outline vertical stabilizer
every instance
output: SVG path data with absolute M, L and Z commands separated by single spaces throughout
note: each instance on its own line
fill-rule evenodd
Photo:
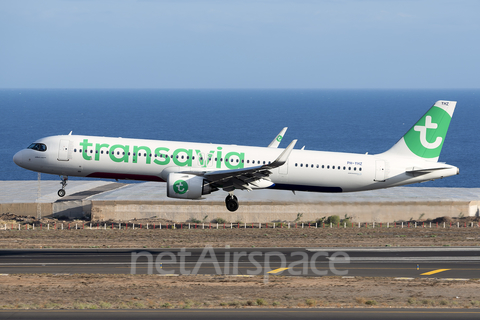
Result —
M 439 100 L 427 112 L 393 147 L 383 154 L 387 156 L 414 157 L 418 157 L 424 160 L 435 162 L 438 160 L 448 129 L 456 105 L 456 101 L 447 101 Z

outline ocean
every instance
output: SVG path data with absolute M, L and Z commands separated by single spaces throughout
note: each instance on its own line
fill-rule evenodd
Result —
M 72 130 L 74 134 L 184 141 L 261 146 L 267 146 L 283 127 L 289 128 L 280 147 L 286 147 L 291 140 L 298 139 L 297 148 L 304 146 L 308 150 L 318 150 L 376 154 L 387 150 L 438 100 L 454 100 L 458 102 L 439 161 L 460 167 L 460 175 L 413 186 L 480 188 L 478 167 L 480 156 L 479 140 L 480 98 L 480 89 L 456 90 L 336 90 L 298 89 L 257 90 L 245 89 L 231 90 L 133 89 L 0 89 L 1 127 L 0 180 L 37 180 L 37 174 L 14 165 L 12 158 L 15 153 L 39 138 L 52 135 L 67 134 Z M 59 180 L 58 176 L 42 174 L 44 180 Z

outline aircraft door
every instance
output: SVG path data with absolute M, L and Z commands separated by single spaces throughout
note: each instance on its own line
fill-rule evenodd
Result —
M 212 167 L 213 163 L 212 154 L 208 154 L 201 152 L 202 153 L 198 153 L 197 156 L 198 165 L 203 168 Z
M 375 177 L 374 181 L 383 182 L 385 181 L 385 161 L 381 160 L 377 160 L 376 162 Z
M 58 152 L 58 156 L 57 160 L 62 161 L 68 161 L 69 159 L 69 153 L 70 141 L 68 140 L 63 139 L 61 140 L 60 140 Z

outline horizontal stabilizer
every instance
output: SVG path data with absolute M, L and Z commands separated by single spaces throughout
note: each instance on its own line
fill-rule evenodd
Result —
M 453 167 L 446 167 L 428 168 L 420 168 L 415 167 L 411 168 L 408 168 L 406 171 L 406 173 L 429 173 L 434 171 L 450 169 Z

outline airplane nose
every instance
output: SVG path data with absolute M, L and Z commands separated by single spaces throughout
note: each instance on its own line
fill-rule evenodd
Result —
M 23 155 L 22 151 L 17 152 L 14 156 L 13 159 L 14 163 L 18 165 L 18 166 L 22 166 L 23 160 Z

